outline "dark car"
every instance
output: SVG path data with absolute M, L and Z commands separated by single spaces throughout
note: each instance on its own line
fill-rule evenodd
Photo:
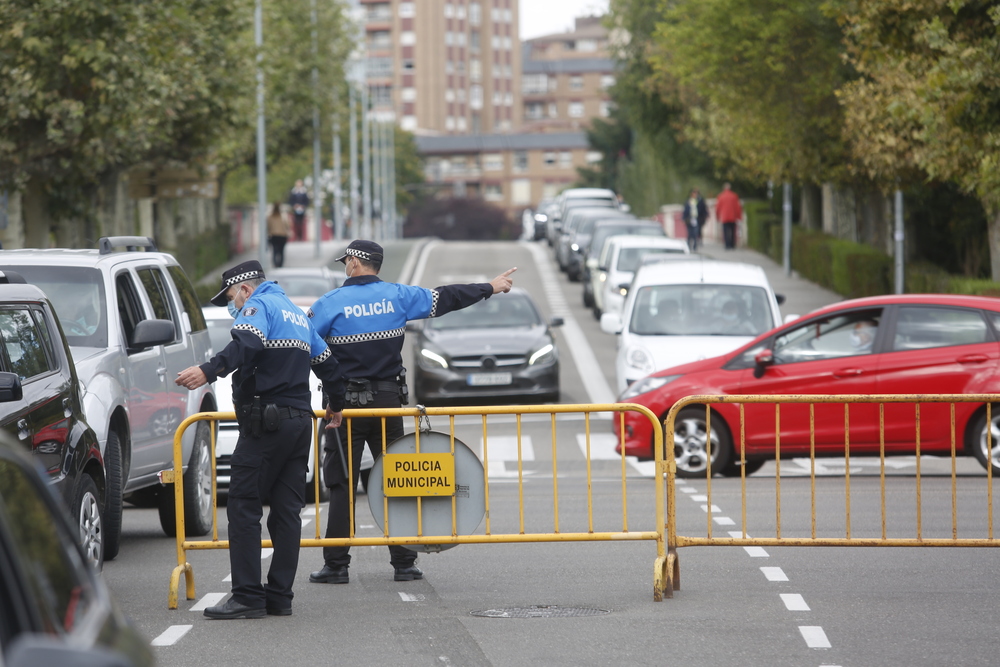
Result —
M 21 444 L 25 451 L 30 450 L 71 513 L 78 527 L 80 542 L 87 559 L 97 567 L 103 563 L 105 542 L 103 518 L 106 500 L 106 475 L 97 437 L 84 418 L 82 395 L 73 360 L 61 327 L 45 294 L 36 286 L 23 284 L 23 278 L 14 272 L 0 272 L 0 431 Z
M 295 305 L 310 307 L 321 296 L 332 290 L 342 286 L 347 277 L 344 271 L 336 271 L 326 267 L 290 267 L 288 268 L 272 268 L 267 271 L 267 279 L 276 281 Z
M 932 294 L 872 297 L 836 303 L 767 332 L 730 353 L 659 371 L 632 383 L 618 401 L 643 404 L 662 419 L 679 399 L 693 395 L 841 394 L 994 394 L 1000 392 L 1000 298 Z M 884 443 L 886 454 L 914 455 L 916 448 L 913 405 L 885 403 L 883 418 L 876 403 L 859 402 L 850 407 L 850 455 L 878 455 L 880 448 L 880 419 L 884 419 Z M 984 467 L 992 462 L 994 476 L 1000 475 L 1000 410 L 995 404 L 987 426 L 985 403 L 960 402 L 953 405 L 957 449 L 975 457 Z M 691 406 L 680 411 L 675 425 L 674 446 L 678 477 L 705 476 L 707 466 L 705 407 Z M 712 472 L 739 476 L 740 405 L 719 403 L 712 408 Z M 775 416 L 774 405 L 745 403 L 746 473 L 754 472 L 775 453 Z M 951 455 L 951 419 L 949 403 L 921 404 L 920 454 Z M 811 445 L 809 404 L 781 405 L 781 456 L 809 455 Z M 814 431 L 816 454 L 843 455 L 845 415 L 843 405 L 815 404 Z M 625 415 L 625 454 L 648 458 L 653 456 L 650 422 Z
M 418 333 L 414 347 L 416 362 L 414 386 L 417 403 L 424 403 L 483 397 L 531 397 L 555 402 L 560 396 L 558 351 L 549 328 L 563 324 L 561 317 L 545 323 L 527 292 L 515 287 L 510 293 L 495 295 L 470 307 L 407 326 Z
M 113 601 L 101 577 L 88 562 L 93 556 L 82 549 L 77 539 L 77 530 L 46 480 L 47 474 L 39 469 L 40 457 L 29 457 L 16 440 L 3 431 L 0 435 L 0 663 L 10 667 L 78 666 L 105 665 L 140 667 L 153 664 L 153 657 L 147 642 L 124 617 Z

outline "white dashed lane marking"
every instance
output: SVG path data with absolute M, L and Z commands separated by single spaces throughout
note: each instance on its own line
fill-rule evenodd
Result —
M 805 640 L 808 647 L 817 649 L 824 648 L 831 648 L 832 646 L 825 633 L 822 627 L 818 626 L 799 626 L 799 630 Z
M 784 581 L 789 581 L 787 576 L 780 567 L 761 567 L 760 569 L 763 573 L 768 581 L 775 581 L 779 582 Z
M 722 510 L 716 505 L 713 504 L 711 507 L 711 511 L 714 515 L 714 513 L 721 513 Z M 709 512 L 709 506 L 706 504 L 700 506 L 703 511 L 707 513 Z
M 730 526 L 735 525 L 735 521 L 729 517 L 722 516 L 720 517 L 713 517 L 713 521 L 717 524 L 721 526 Z
M 398 592 L 398 593 L 403 602 L 421 602 L 425 600 L 425 596 L 422 594 L 414 594 L 403 592 Z
M 810 611 L 810 608 L 801 594 L 780 594 L 780 597 L 788 610 L 791 611 Z
M 174 644 L 188 632 L 194 626 L 190 625 L 176 625 L 170 627 L 164 632 L 152 640 L 151 646 L 169 646 Z
M 209 593 L 205 595 L 196 603 L 190 608 L 190 611 L 202 611 L 208 607 L 217 605 L 222 599 L 226 597 L 227 593 Z

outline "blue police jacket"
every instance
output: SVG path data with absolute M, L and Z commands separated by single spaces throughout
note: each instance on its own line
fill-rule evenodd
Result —
M 393 381 L 402 371 L 402 349 L 404 342 L 405 325 L 408 320 L 439 316 L 471 305 L 493 295 L 493 286 L 489 283 L 440 286 L 435 289 L 385 282 L 372 274 L 350 278 L 340 287 L 319 298 L 308 312 L 316 331 L 323 336 L 340 365 L 344 378 L 365 378 L 376 381 Z
M 259 395 L 262 401 L 311 411 L 311 396 L 309 387 L 310 369 L 320 378 L 329 405 L 335 412 L 343 409 L 344 381 L 337 360 L 301 309 L 290 301 L 282 289 L 274 282 L 269 281 L 259 285 L 248 299 L 235 321 L 231 334 L 233 339 L 224 349 L 200 367 L 210 383 L 233 372 L 233 398 L 237 406 Z

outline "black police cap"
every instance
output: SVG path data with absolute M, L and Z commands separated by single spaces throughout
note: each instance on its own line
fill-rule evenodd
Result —
M 382 246 L 372 241 L 366 240 L 358 239 L 351 242 L 343 255 L 337 258 L 336 261 L 345 262 L 350 255 L 366 261 L 373 261 L 379 263 L 383 261 L 384 254 Z
M 226 306 L 228 300 L 226 297 L 226 291 L 234 285 L 249 280 L 266 277 L 259 261 L 255 260 L 249 260 L 238 265 L 224 272 L 222 276 L 222 285 L 221 289 L 217 295 L 211 299 L 211 303 L 217 306 Z

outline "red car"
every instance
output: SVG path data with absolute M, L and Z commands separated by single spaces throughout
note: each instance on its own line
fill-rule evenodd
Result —
M 952 295 L 903 295 L 866 298 L 836 303 L 772 330 L 729 354 L 659 371 L 632 384 L 617 400 L 646 405 L 663 420 L 676 401 L 689 395 L 808 394 L 969 394 L 1000 393 L 1000 299 Z M 991 459 L 994 475 L 1000 474 L 1000 402 L 992 410 L 992 450 L 987 457 L 985 404 L 955 403 L 956 449 L 975 456 L 983 466 Z M 677 418 L 673 442 L 678 476 L 686 478 L 707 474 L 705 407 L 689 406 Z M 712 412 L 712 474 L 739 475 L 739 405 L 717 404 Z M 756 471 L 774 454 L 775 423 L 774 404 L 745 404 L 746 474 Z M 913 404 L 884 404 L 886 453 L 914 454 L 916 434 Z M 859 403 L 850 405 L 851 455 L 879 453 L 879 404 Z M 949 404 L 921 404 L 921 453 L 951 454 Z M 809 404 L 790 404 L 781 406 L 781 455 L 809 455 Z M 844 454 L 844 407 L 837 404 L 815 404 L 816 454 Z M 637 413 L 625 413 L 625 454 L 653 458 L 651 425 Z M 618 420 L 612 420 L 618 435 Z

